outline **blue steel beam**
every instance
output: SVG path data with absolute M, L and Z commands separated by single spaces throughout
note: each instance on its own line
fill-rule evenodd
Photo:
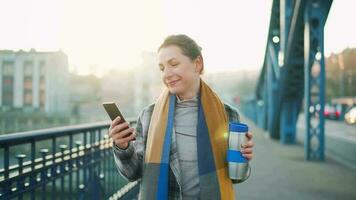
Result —
M 280 74 L 278 64 L 278 56 L 280 40 L 280 22 L 280 18 L 279 1 L 272 1 L 272 11 L 270 20 L 269 31 L 267 38 L 266 52 L 261 74 L 258 81 L 256 92 L 257 103 L 258 110 L 264 112 L 261 114 L 256 116 L 259 118 L 257 120 L 259 125 L 269 131 L 271 137 L 277 139 L 279 138 L 278 119 L 278 109 L 275 108 L 278 107 L 279 101 L 278 90 L 279 92 L 279 82 Z M 269 95 L 273 93 L 275 95 Z
M 264 61 L 261 73 L 258 82 L 256 90 L 257 110 L 262 112 L 258 117 L 257 121 L 259 126 L 267 129 L 272 138 L 279 139 L 284 144 L 291 144 L 296 142 L 296 125 L 299 113 L 300 112 L 304 95 L 307 100 L 307 92 L 309 85 L 317 83 L 318 87 L 325 87 L 320 85 L 320 81 L 310 81 L 311 71 L 306 71 L 306 66 L 310 66 L 315 60 L 306 59 L 307 51 L 309 57 L 315 56 L 315 52 L 310 51 L 305 47 L 310 39 L 309 35 L 305 34 L 306 29 L 312 27 L 305 25 L 310 22 L 308 16 L 313 15 L 319 16 L 320 21 L 318 29 L 323 29 L 326 18 L 331 5 L 331 0 L 326 1 L 310 0 L 274 0 L 272 4 L 272 9 Z M 318 38 L 313 37 L 311 44 L 318 40 L 318 45 L 322 47 L 323 38 L 319 36 Z M 322 11 L 322 16 L 314 9 L 310 10 L 310 5 L 313 5 Z M 307 134 L 310 139 L 312 134 L 317 136 L 312 129 Z M 307 16 L 306 12 L 313 12 Z M 309 143 L 305 145 L 310 145 L 309 149 L 313 149 Z M 321 73 L 320 76 L 324 77 L 326 75 Z M 323 59 L 320 64 L 323 65 Z M 278 66 L 275 62 L 278 61 Z M 318 128 L 322 131 L 324 129 Z
M 324 25 L 328 15 L 332 2 L 331 0 L 316 0 L 312 1 L 308 1 L 304 15 L 305 26 L 304 33 L 305 40 L 304 41 L 305 65 L 305 119 L 306 117 L 305 158 L 308 160 L 324 160 L 325 158 L 324 151 L 325 153 L 324 118 L 325 88 L 325 73 L 324 50 Z
M 279 66 L 284 68 L 285 62 L 286 52 L 288 45 L 288 41 L 290 30 L 291 21 L 293 14 L 293 7 L 295 2 L 291 0 L 280 0 L 280 23 L 281 41 L 279 54 L 278 58 Z M 281 105 L 280 112 L 280 127 L 281 143 L 294 143 L 295 133 L 296 132 L 294 127 L 290 126 L 296 119 L 292 113 L 299 112 L 294 109 L 291 109 L 293 105 L 290 101 L 282 101 L 280 107 Z
M 282 67 L 284 63 L 284 54 L 287 46 L 288 40 L 289 31 L 290 27 L 291 19 L 293 12 L 293 1 L 291 0 L 281 0 L 280 3 L 280 37 L 281 35 L 280 42 L 280 50 L 279 54 L 280 64 Z
M 271 52 L 269 52 L 269 56 L 267 59 L 267 92 L 268 92 L 267 107 L 268 114 L 267 121 L 268 122 L 267 127 L 269 131 L 271 138 L 278 139 L 279 137 L 279 130 L 278 132 L 279 127 L 278 120 L 279 118 L 278 105 L 280 102 L 279 89 L 280 91 L 279 80 L 277 75 L 276 77 L 276 73 L 280 74 L 279 73 L 279 69 L 277 73 L 274 69 L 279 68 L 277 63 L 272 61 L 277 59 L 277 57 L 275 53 Z M 277 47 L 270 47 L 274 44 L 269 43 L 270 48 L 269 49 L 279 48 Z M 270 50 L 273 51 L 275 50 Z
M 262 91 L 262 92 L 261 96 L 259 100 L 257 100 L 257 106 L 259 113 L 259 115 L 257 115 L 257 121 L 258 126 L 264 129 L 265 130 L 267 130 L 267 106 L 264 104 L 267 104 L 268 92 L 265 86 L 264 88 Z M 265 81 L 263 82 L 267 82 L 267 73 L 265 73 L 262 75 L 266 78 L 262 79 Z
M 281 31 L 283 34 L 281 40 L 283 43 L 283 48 L 281 48 L 280 54 L 282 57 L 280 62 L 281 66 L 281 100 L 279 112 L 280 112 L 280 127 L 279 125 L 281 137 L 280 142 L 284 144 L 292 144 L 296 142 L 296 129 L 297 117 L 299 113 L 303 95 L 303 71 L 304 64 L 303 45 L 304 41 L 303 32 L 303 13 L 305 6 L 305 1 L 299 0 L 295 1 L 287 0 L 281 0 L 283 6 L 281 9 L 281 21 L 285 21 L 281 25 Z
M 298 45 L 297 40 L 303 37 L 303 34 L 300 34 L 300 31 L 303 30 L 304 21 L 303 16 L 304 11 L 305 7 L 305 4 L 307 0 L 294 0 L 294 1 L 287 3 L 286 2 L 286 6 L 293 6 L 290 8 L 285 9 L 288 10 L 290 9 L 293 12 L 289 15 L 291 15 L 289 19 L 289 23 L 285 23 L 287 27 L 280 27 L 287 30 L 288 30 L 287 38 L 284 40 L 288 43 L 286 45 L 284 54 L 285 62 L 286 62 L 293 59 L 289 58 L 294 55 L 295 45 Z M 285 14 L 287 13 L 282 13 Z

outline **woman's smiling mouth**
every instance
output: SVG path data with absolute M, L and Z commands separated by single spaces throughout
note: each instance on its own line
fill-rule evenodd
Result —
M 169 86 L 173 86 L 180 80 L 177 80 L 169 82 L 166 84 Z

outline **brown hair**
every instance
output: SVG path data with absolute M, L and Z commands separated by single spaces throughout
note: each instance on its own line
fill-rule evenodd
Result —
M 186 35 L 182 34 L 177 34 L 179 35 L 170 35 L 166 37 L 164 41 L 160 46 L 158 49 L 158 51 L 161 49 L 165 47 L 171 46 L 171 45 L 179 47 L 184 55 L 188 57 L 193 61 L 194 60 L 199 56 L 203 59 L 201 52 L 202 48 L 192 39 Z M 202 74 L 203 72 L 203 68 L 201 72 Z

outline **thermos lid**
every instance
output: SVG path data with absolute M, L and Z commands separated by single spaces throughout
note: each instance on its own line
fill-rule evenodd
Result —
M 229 131 L 238 132 L 244 132 L 244 133 L 248 132 L 248 126 L 246 124 L 237 122 L 230 122 L 229 125 Z

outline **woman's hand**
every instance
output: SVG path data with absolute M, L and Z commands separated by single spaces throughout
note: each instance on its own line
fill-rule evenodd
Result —
M 249 131 L 246 135 L 246 136 L 248 139 L 247 143 L 244 144 L 243 143 L 242 148 L 241 152 L 244 157 L 250 161 L 251 159 L 252 161 L 253 155 L 253 148 L 254 144 L 252 140 L 252 133 L 250 132 Z
M 129 123 L 128 122 L 124 122 L 120 123 L 121 118 L 119 116 L 113 120 L 110 126 L 109 131 L 109 138 L 110 136 L 113 140 L 115 145 L 119 147 L 121 149 L 126 149 L 128 146 L 130 141 L 135 139 L 136 135 L 135 133 L 135 129 L 131 127 L 129 127 Z M 133 133 L 129 136 L 126 136 L 131 133 Z

